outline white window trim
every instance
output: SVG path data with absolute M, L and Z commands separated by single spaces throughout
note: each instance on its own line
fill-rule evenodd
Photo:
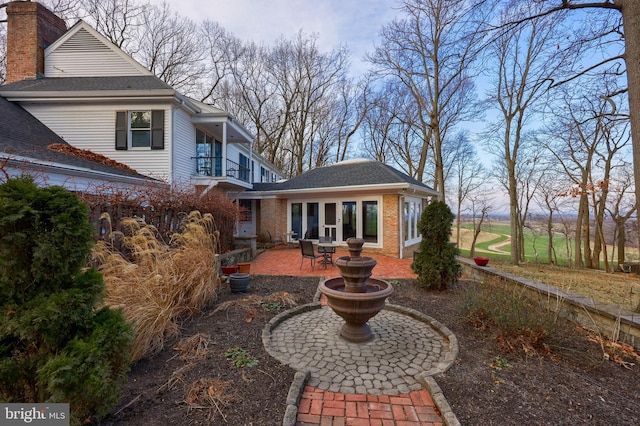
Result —
M 152 116 L 152 110 L 148 109 L 136 109 L 134 110 L 128 110 L 127 113 L 128 150 L 151 150 L 152 140 L 152 122 L 151 124 Z M 148 112 L 150 116 L 149 119 L 149 125 L 148 129 L 138 129 L 134 130 L 132 127 L 132 119 L 131 117 L 133 112 Z M 149 138 L 149 142 L 148 146 L 133 146 L 133 132 L 141 132 L 143 131 L 148 132 Z
M 372 196 L 365 196 L 334 198 L 305 198 L 289 199 L 287 203 L 287 228 L 289 231 L 292 227 L 291 218 L 291 208 L 292 204 L 299 203 L 303 204 L 302 212 L 306 212 L 306 205 L 309 203 L 319 203 L 319 217 L 320 227 L 324 222 L 324 210 L 321 204 L 328 203 L 336 203 L 338 208 L 338 226 L 341 226 L 342 222 L 341 210 L 342 202 L 356 202 L 357 215 L 357 228 L 356 235 L 362 237 L 363 232 L 362 227 L 363 226 L 361 214 L 362 214 L 362 201 L 373 201 L 377 202 L 378 210 L 378 239 L 377 243 L 365 242 L 364 247 L 377 248 L 383 248 L 384 244 L 384 210 L 383 197 L 378 195 Z M 303 227 L 302 232 L 305 233 L 306 223 L 306 217 L 303 213 Z M 300 239 L 305 235 L 295 237 Z
M 404 231 L 402 236 L 404 247 L 408 247 L 421 242 L 422 238 L 418 230 L 418 224 L 422 211 L 422 199 L 413 197 L 405 197 L 402 203 L 402 212 L 403 230 L 407 228 L 408 234 L 408 239 L 404 238 Z M 408 203 L 418 209 L 418 213 L 415 222 L 411 216 L 411 210 L 410 208 L 408 220 L 405 220 L 405 205 Z

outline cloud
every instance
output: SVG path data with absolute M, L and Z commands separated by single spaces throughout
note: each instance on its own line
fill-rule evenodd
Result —
M 362 60 L 366 52 L 372 51 L 377 40 L 381 27 L 392 20 L 397 13 L 397 3 L 393 0 L 303 0 L 216 0 L 204 2 L 200 0 L 167 0 L 170 7 L 181 15 L 199 22 L 205 20 L 216 21 L 224 28 L 243 40 L 271 45 L 281 37 L 291 40 L 300 29 L 307 34 L 314 33 L 318 35 L 318 45 L 321 50 L 326 52 L 346 45 L 353 56 L 354 68 L 362 68 Z M 152 3 L 160 4 L 164 0 L 152 0 Z

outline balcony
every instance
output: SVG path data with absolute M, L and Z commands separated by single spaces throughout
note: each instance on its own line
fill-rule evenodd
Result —
M 222 161 L 225 161 L 224 157 L 205 157 L 201 156 L 191 158 L 196 161 L 196 175 L 201 177 L 224 177 L 236 179 L 247 183 L 251 183 L 250 178 L 251 174 L 250 169 L 239 164 L 231 160 L 226 159 L 226 175 L 223 176 Z

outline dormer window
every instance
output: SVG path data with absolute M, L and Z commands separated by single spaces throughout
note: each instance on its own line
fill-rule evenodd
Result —
M 116 150 L 139 149 L 164 149 L 164 110 L 133 110 L 131 111 L 120 111 L 116 112 L 116 141 L 115 146 Z

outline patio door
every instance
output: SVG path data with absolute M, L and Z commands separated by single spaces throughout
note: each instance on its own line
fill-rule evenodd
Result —
M 337 203 L 324 203 L 324 218 L 323 229 L 324 229 L 323 236 L 331 236 L 333 241 L 337 241 Z
M 350 238 L 357 236 L 357 205 L 356 201 L 342 201 L 342 240 L 345 241 Z

